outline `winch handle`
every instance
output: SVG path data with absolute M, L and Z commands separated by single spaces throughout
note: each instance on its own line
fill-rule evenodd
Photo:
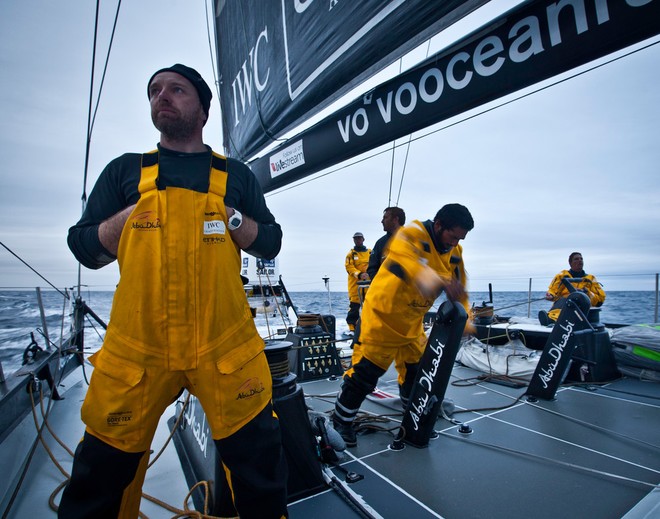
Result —
M 581 282 L 583 278 L 572 278 L 564 277 L 563 279 L 562 277 L 562 282 L 566 288 L 567 288 L 570 293 L 576 292 L 578 290 L 570 283 L 577 282 Z
M 488 286 L 489 301 L 482 301 L 482 307 L 486 307 L 489 303 L 490 304 L 492 305 L 493 301 L 492 284 L 493 283 L 489 283 Z M 474 304 L 473 302 L 473 306 L 474 308 Z

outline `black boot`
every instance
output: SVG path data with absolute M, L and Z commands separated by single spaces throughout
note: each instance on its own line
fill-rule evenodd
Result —
M 336 415 L 333 415 L 333 427 L 340 435 L 344 441 L 347 447 L 353 447 L 357 446 L 357 435 L 352 422 L 346 422 L 336 417 Z
M 365 397 L 374 390 L 379 377 L 383 375 L 385 371 L 367 359 L 363 358 L 353 366 L 353 374 L 349 377 L 345 377 L 335 403 L 335 410 L 333 416 L 333 427 L 342 437 L 349 448 L 357 445 L 356 431 L 353 427 L 353 422 Z
M 547 326 L 551 324 L 554 324 L 550 319 L 547 312 L 543 310 L 539 311 L 538 316 L 539 321 L 542 326 Z
M 405 379 L 403 383 L 399 385 L 399 395 L 404 408 L 405 409 L 408 404 L 413 391 L 414 384 L 416 377 L 419 365 L 419 363 L 405 363 L 406 368 Z

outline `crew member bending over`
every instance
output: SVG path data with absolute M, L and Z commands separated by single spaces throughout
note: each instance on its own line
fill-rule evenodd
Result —
M 342 436 L 349 447 L 358 444 L 353 422 L 363 401 L 375 388 L 379 377 L 385 373 L 394 360 L 397 368 L 400 395 L 405 404 L 410 395 L 420 359 L 427 341 L 423 326 L 423 319 L 443 289 L 449 300 L 458 301 L 469 311 L 465 268 L 459 243 L 475 225 L 467 208 L 459 204 L 448 204 L 439 210 L 433 221 L 415 221 L 410 225 L 401 228 L 391 240 L 389 253 L 371 286 L 363 306 L 360 334 L 353 351 L 352 366 L 344 375 L 343 383 L 335 403 L 333 425 Z

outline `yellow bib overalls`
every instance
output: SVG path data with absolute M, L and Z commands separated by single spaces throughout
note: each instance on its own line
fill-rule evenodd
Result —
M 143 154 L 139 187 L 140 199 L 124 226 L 119 244 L 118 259 L 121 277 L 115 293 L 109 324 L 103 346 L 90 360 L 95 367 L 82 411 L 87 433 L 123 453 L 141 453 L 148 451 L 160 417 L 184 387 L 195 395 L 204 409 L 214 440 L 223 441 L 249 424 L 245 431 L 259 430 L 252 420 L 267 413 L 267 420 L 273 421 L 271 409 L 265 410 L 272 398 L 272 380 L 264 352 L 264 344 L 255 327 L 240 277 L 240 252 L 229 235 L 224 199 L 227 178 L 225 158 L 213 153 L 210 166 L 208 194 L 173 186 L 158 190 L 158 153 Z M 124 492 L 119 517 L 137 517 L 146 461 L 146 454 L 132 483 Z M 228 439 L 234 450 L 281 449 L 278 431 L 274 440 L 263 438 L 265 447 L 238 441 L 238 449 L 233 444 L 240 435 Z M 232 467 L 226 468 L 230 485 Z

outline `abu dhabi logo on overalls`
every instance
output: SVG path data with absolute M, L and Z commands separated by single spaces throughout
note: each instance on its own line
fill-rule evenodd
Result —
M 161 229 L 161 223 L 159 218 L 155 211 L 144 211 L 144 212 L 137 214 L 132 217 L 131 229 L 139 231 L 153 231 Z
M 249 398 L 262 392 L 265 390 L 264 386 L 260 379 L 255 377 L 247 380 L 245 382 L 238 390 L 237 396 L 236 400 L 241 399 Z

